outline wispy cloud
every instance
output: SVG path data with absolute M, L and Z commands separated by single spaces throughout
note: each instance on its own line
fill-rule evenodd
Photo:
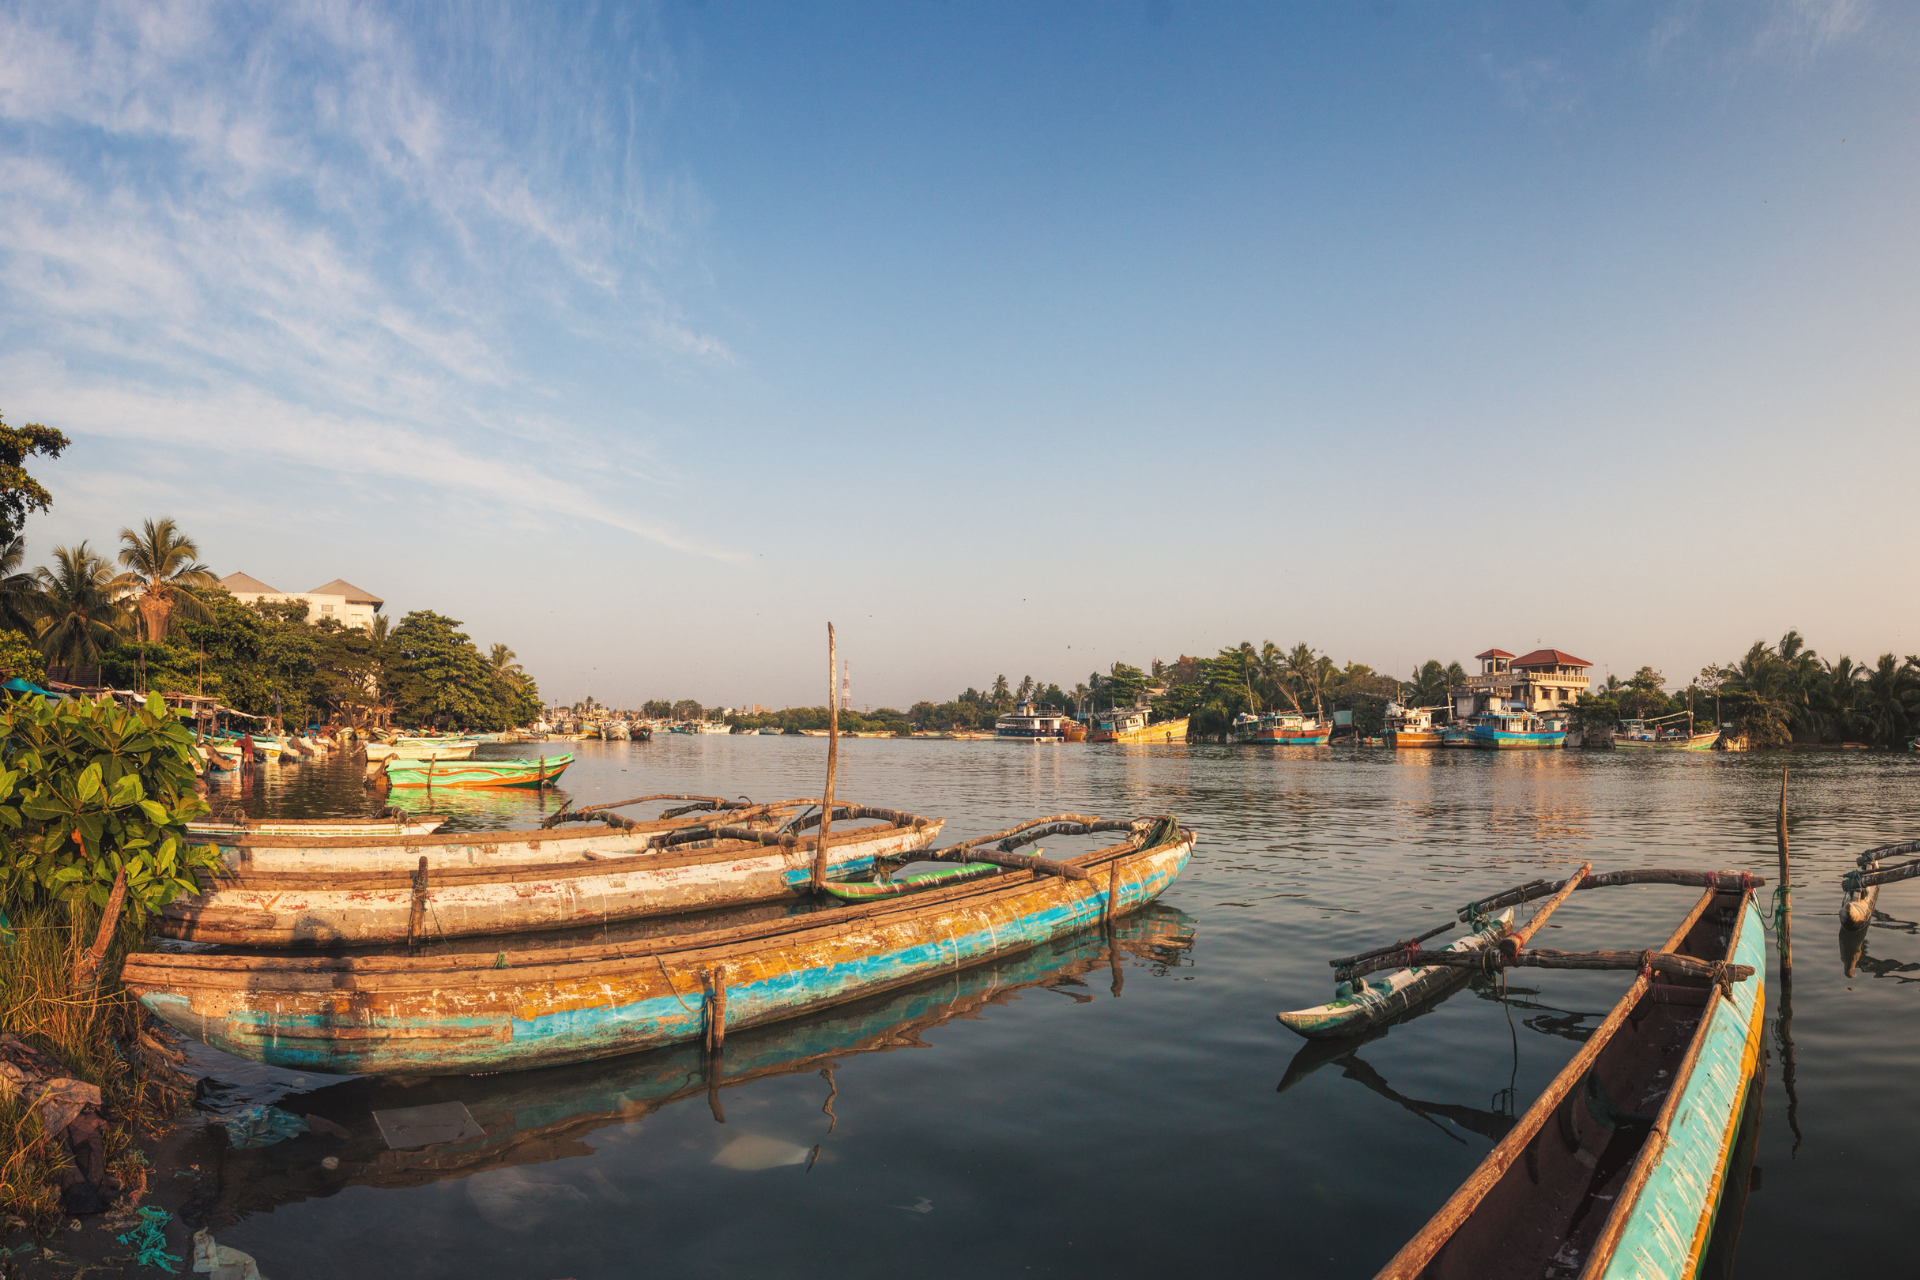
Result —
M 1830 47 L 1860 34 L 1867 25 L 1869 6 L 1866 0 L 1776 0 L 1761 26 L 1755 41 L 1756 51 L 1764 55 L 1779 56 L 1798 61 L 1816 57 Z
M 368 5 L 303 3 L 266 7 L 181 1 L 23 6 L 0 16 L 0 294 L 5 295 L 8 407 L 73 431 L 253 452 L 269 463 L 395 476 L 585 515 L 680 550 L 719 555 L 697 540 L 626 516 L 637 502 L 598 500 L 546 469 L 528 442 L 587 445 L 615 458 L 645 451 L 645 442 L 609 438 L 555 410 L 567 389 L 544 383 L 523 349 L 560 331 L 660 363 L 726 363 L 730 351 L 671 305 L 657 272 L 682 249 L 681 205 L 648 173 L 649 132 L 672 90 L 674 64 L 645 20 L 602 16 L 559 31 L 551 16 L 488 6 L 443 15 L 446 27 L 407 25 Z M 596 58 L 595 75 L 566 74 Z

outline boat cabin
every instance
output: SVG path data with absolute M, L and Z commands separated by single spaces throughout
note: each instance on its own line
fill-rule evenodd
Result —
M 1066 741 L 1069 719 L 1062 711 L 1036 711 L 1031 700 L 1017 703 L 1013 711 L 1000 716 L 996 722 L 994 736 L 998 738 L 1032 741 Z

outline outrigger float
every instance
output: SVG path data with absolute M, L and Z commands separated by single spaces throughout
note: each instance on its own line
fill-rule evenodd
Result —
M 1422 951 L 1415 940 L 1332 963 L 1346 981 L 1381 969 L 1438 966 L 1493 972 L 1512 967 L 1637 970 L 1630 987 L 1572 1059 L 1433 1218 L 1378 1274 L 1377 1280 L 1537 1280 L 1541 1276 L 1590 1280 L 1693 1277 L 1705 1256 L 1763 1040 L 1765 928 L 1751 891 L 1765 880 L 1739 872 L 1649 870 L 1594 874 L 1585 866 L 1564 882 L 1536 881 L 1464 908 L 1460 920 L 1483 919 L 1494 908 L 1549 897 L 1524 927 L 1494 944 L 1468 950 Z M 1632 883 L 1699 885 L 1701 897 L 1658 950 L 1572 953 L 1527 948 L 1524 941 L 1577 890 Z
M 680 828 L 630 854 L 618 855 L 583 849 L 575 861 L 430 867 L 424 853 L 412 869 L 358 870 L 229 871 L 203 878 L 203 892 L 166 905 L 155 924 L 160 936 L 251 947 L 336 947 L 554 930 L 798 898 L 809 890 L 819 840 L 817 802 L 786 801 Z M 871 825 L 835 828 L 828 844 L 825 873 L 836 878 L 870 871 L 878 858 L 909 856 L 936 841 L 945 820 L 851 804 L 835 804 L 834 821 Z
M 181 1032 L 240 1057 L 273 1065 L 350 1074 L 466 1074 L 552 1065 L 701 1040 L 716 1048 L 730 1029 L 773 1023 L 1037 946 L 1151 903 L 1186 865 L 1196 836 L 1167 817 L 1126 822 L 1128 841 L 1062 861 L 1033 857 L 1028 868 L 895 900 L 722 929 L 563 949 L 372 956 L 292 956 L 162 952 L 130 955 L 121 980 L 146 1008 Z M 1065 830 L 1074 825 L 1043 819 L 1032 831 Z M 1028 834 L 1017 828 L 1003 844 Z
M 1846 873 L 1842 879 L 1843 900 L 1840 912 L 1843 928 L 1864 929 L 1870 924 L 1881 885 L 1920 876 L 1920 859 L 1889 866 L 1880 865 L 1886 858 L 1920 851 L 1920 840 L 1877 846 L 1858 855 L 1859 870 Z

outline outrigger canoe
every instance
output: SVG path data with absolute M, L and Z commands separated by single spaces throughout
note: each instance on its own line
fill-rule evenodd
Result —
M 1765 927 L 1750 891 L 1758 878 L 1723 872 L 1704 874 L 1708 887 L 1659 952 L 1640 952 L 1640 971 L 1627 991 L 1563 1070 L 1425 1227 L 1378 1274 L 1377 1280 L 1507 1280 L 1584 1277 L 1590 1280 L 1679 1280 L 1696 1275 L 1708 1246 L 1746 1100 L 1763 1045 Z M 1618 967 L 1554 962 L 1579 959 L 1562 953 L 1517 951 L 1505 961 L 1556 967 Z M 1582 877 L 1575 876 L 1556 897 L 1556 906 Z M 1508 955 L 1505 943 L 1489 962 Z
M 151 1012 L 184 1033 L 237 1056 L 278 1066 L 352 1074 L 464 1074 L 539 1067 L 722 1037 L 727 1030 L 774 1023 L 1029 949 L 1152 902 L 1187 864 L 1195 836 L 1167 819 L 1148 819 L 1127 842 L 1054 863 L 909 897 L 734 928 L 567 949 L 368 957 L 142 953 L 127 957 L 121 980 Z
M 253 947 L 334 947 L 552 930 L 798 898 L 808 891 L 819 837 L 786 833 L 771 844 L 743 838 L 704 839 L 623 857 L 605 856 L 563 864 L 481 865 L 436 870 L 233 872 L 203 878 L 204 891 L 164 906 L 154 926 L 161 936 Z M 872 822 L 872 826 L 834 826 L 827 850 L 826 875 L 858 875 L 872 870 L 876 859 L 909 856 L 935 842 L 945 820 L 836 803 L 836 823 Z
M 244 873 L 286 871 L 414 871 L 424 856 L 431 871 L 488 865 L 496 867 L 572 863 L 639 854 L 680 839 L 693 840 L 720 823 L 772 830 L 810 802 L 797 800 L 758 805 L 723 798 L 685 796 L 692 803 L 656 820 L 633 822 L 616 816 L 579 828 L 457 832 L 316 839 L 305 835 L 247 835 L 215 838 L 228 869 Z M 795 826 L 818 825 L 818 817 Z
M 388 761 L 385 776 L 391 786 L 470 789 L 504 787 L 539 787 L 556 780 L 574 760 L 568 753 L 533 760 L 411 759 L 397 757 Z

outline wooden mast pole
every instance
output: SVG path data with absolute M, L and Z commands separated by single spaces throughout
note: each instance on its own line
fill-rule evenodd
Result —
M 829 738 L 827 772 L 824 794 L 822 821 L 817 839 L 811 882 L 813 892 L 822 892 L 824 887 L 829 834 L 833 812 L 835 779 L 837 767 L 838 701 L 837 675 L 838 669 L 834 626 L 828 622 L 829 653 Z
M 1787 828 L 1787 788 L 1788 768 L 1783 766 L 1781 789 L 1777 820 L 1777 840 L 1780 874 L 1781 911 L 1780 916 L 1780 964 L 1783 982 L 1790 980 L 1792 962 L 1790 930 L 1791 926 L 1791 888 L 1789 858 L 1789 840 Z

